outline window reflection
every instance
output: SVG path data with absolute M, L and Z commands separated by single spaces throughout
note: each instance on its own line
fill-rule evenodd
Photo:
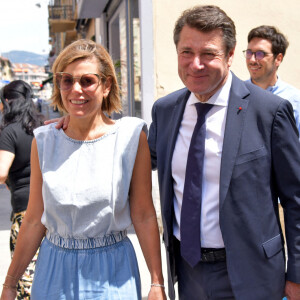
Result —
M 114 115 L 114 118 L 118 118 L 122 116 L 132 116 L 141 117 L 141 74 L 140 40 L 140 26 L 138 10 L 138 0 L 134 0 L 132 1 L 123 1 L 109 21 L 109 50 L 114 62 L 117 75 L 121 91 L 122 107 L 122 113 L 118 115 Z

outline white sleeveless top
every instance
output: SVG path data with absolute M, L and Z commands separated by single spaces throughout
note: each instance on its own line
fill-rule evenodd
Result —
M 55 123 L 34 129 L 34 133 L 37 143 L 40 167 L 43 179 L 43 185 L 42 190 L 44 206 L 44 210 L 41 221 L 47 229 L 47 238 L 55 244 L 72 249 L 75 238 L 76 248 L 85 248 L 87 243 L 92 243 L 91 247 L 106 245 L 107 239 L 122 239 L 123 232 L 131 225 L 130 211 L 128 197 L 129 189 L 139 141 L 141 130 L 146 131 L 146 125 L 143 120 L 131 117 L 125 117 L 115 122 L 110 131 L 98 139 L 86 141 L 79 141 L 68 137 L 62 129 L 55 129 Z

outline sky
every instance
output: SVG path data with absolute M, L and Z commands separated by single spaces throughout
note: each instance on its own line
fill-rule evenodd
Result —
M 7 52 L 14 50 L 20 50 L 33 52 L 39 54 L 48 54 L 50 49 L 49 41 L 48 20 L 48 0 L 0 0 L 0 53 Z M 36 4 L 39 4 L 39 8 Z

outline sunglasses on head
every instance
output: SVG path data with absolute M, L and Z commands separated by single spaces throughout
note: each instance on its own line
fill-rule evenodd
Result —
M 95 91 L 97 88 L 100 82 L 101 76 L 98 74 L 89 73 L 81 75 L 80 77 L 76 77 L 71 74 L 64 72 L 59 72 L 55 74 L 55 80 L 57 85 L 59 89 L 64 91 L 68 90 L 72 88 L 76 80 L 77 80 L 83 90 L 88 91 Z
M 272 55 L 272 53 L 267 53 L 261 50 L 254 52 L 249 49 L 245 50 L 243 52 L 246 59 L 251 59 L 253 54 L 256 60 L 260 60 L 264 58 L 265 56 Z

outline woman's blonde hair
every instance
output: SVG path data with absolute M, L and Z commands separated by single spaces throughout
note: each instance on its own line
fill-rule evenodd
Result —
M 55 73 L 64 71 L 68 65 L 76 61 L 83 59 L 91 59 L 96 58 L 99 63 L 99 72 L 101 76 L 101 81 L 103 85 L 109 77 L 112 85 L 109 93 L 107 97 L 103 99 L 102 106 L 102 111 L 108 113 L 109 115 L 113 112 L 120 112 L 121 108 L 120 92 L 119 87 L 117 81 L 115 70 L 113 62 L 109 54 L 106 49 L 102 46 L 90 40 L 81 39 L 74 42 L 63 49 L 56 59 L 53 65 L 52 70 L 54 75 L 54 79 L 53 81 L 54 85 L 52 97 L 52 105 L 56 107 L 60 110 L 67 112 L 63 104 L 60 91 L 56 83 L 55 77 Z

